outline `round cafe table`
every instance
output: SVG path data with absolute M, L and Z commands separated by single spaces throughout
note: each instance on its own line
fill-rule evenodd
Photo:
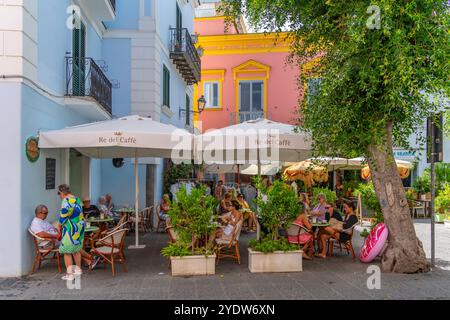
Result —
M 114 219 L 110 217 L 109 217 L 101 219 L 102 218 L 92 218 L 88 219 L 88 223 L 89 222 L 92 224 L 98 224 L 98 226 L 100 230 L 100 232 L 102 232 L 108 229 L 108 223 L 110 222 L 114 222 Z
M 98 218 L 91 218 L 87 220 L 91 223 L 101 223 L 114 222 L 114 219 L 109 217 L 107 218 L 102 218 L 104 219 Z
M 331 225 L 327 222 L 325 223 L 317 222 L 315 223 L 311 222 L 311 225 L 314 227 L 327 227 Z
M 91 227 L 86 227 L 85 229 L 85 233 L 89 233 L 96 232 L 100 230 L 100 228 L 96 226 L 89 226 Z

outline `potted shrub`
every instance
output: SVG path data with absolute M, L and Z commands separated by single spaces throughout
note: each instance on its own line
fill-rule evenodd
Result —
M 215 273 L 215 260 L 216 258 L 210 238 L 218 226 L 214 212 L 216 201 L 213 196 L 205 196 L 205 186 L 199 188 L 195 188 L 188 194 L 185 187 L 181 188 L 177 195 L 177 201 L 171 204 L 168 214 L 177 236 L 177 241 L 162 249 L 162 254 L 171 259 L 171 264 L 172 276 L 210 275 Z
M 301 205 L 298 202 L 297 196 L 294 190 L 283 181 L 279 180 L 275 181 L 272 186 L 268 187 L 262 183 L 261 177 L 256 177 L 255 182 L 260 193 L 255 201 L 258 206 L 258 212 L 262 228 L 266 230 L 266 234 L 259 240 L 252 240 L 249 244 L 249 268 L 250 272 L 295 272 L 302 271 L 302 251 L 295 245 L 289 244 L 285 238 L 279 236 L 279 230 L 283 227 L 288 228 L 298 215 L 301 209 Z
M 440 191 L 438 196 L 436 197 L 435 201 L 435 205 L 437 212 L 435 215 L 435 220 L 436 222 L 445 223 L 447 227 L 447 225 L 446 220 L 450 220 L 447 214 L 450 210 L 450 184 L 445 184 L 442 191 Z
M 430 200 L 431 198 L 431 185 L 430 176 L 428 175 L 423 175 L 422 177 L 418 177 L 414 182 L 413 184 L 413 188 L 421 195 L 421 199 L 424 200 Z

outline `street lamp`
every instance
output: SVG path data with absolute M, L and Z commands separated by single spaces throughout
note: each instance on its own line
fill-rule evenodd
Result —
M 200 113 L 204 111 L 205 107 L 207 102 L 203 95 L 197 100 L 198 106 L 198 113 Z
M 180 119 L 181 117 L 182 112 L 187 113 L 201 114 L 204 110 L 206 106 L 207 102 L 203 95 L 197 100 L 197 111 L 188 109 L 179 109 L 179 115 Z M 188 115 L 187 115 L 185 116 L 190 116 Z

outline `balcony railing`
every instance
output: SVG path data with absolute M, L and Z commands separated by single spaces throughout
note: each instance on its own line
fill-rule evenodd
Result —
M 257 112 L 253 111 L 241 111 L 237 113 L 236 112 L 230 113 L 230 125 L 232 125 L 240 123 L 251 120 L 255 120 L 260 118 L 264 118 L 271 119 L 271 115 L 268 112 L 266 116 L 264 112 L 264 111 Z
M 191 36 L 186 28 L 177 29 L 172 27 L 170 30 L 170 57 L 177 67 L 186 83 L 192 85 L 200 81 L 201 77 L 201 59 L 193 43 Z
M 109 0 L 110 3 L 113 8 L 114 12 L 116 11 L 116 0 Z
M 66 96 L 79 97 L 86 97 L 86 96 L 94 98 L 111 116 L 112 113 L 112 85 L 101 69 L 92 58 L 82 58 L 66 57 Z

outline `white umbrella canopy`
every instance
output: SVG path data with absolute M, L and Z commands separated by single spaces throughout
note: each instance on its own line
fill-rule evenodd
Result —
M 262 165 L 260 169 L 262 175 L 268 176 L 272 176 L 276 174 L 280 171 L 281 167 L 280 165 L 274 164 L 270 164 L 268 165 Z M 256 165 L 249 165 L 244 168 L 241 172 L 241 174 L 248 175 L 257 175 L 258 173 L 258 166 Z
M 136 157 L 136 152 L 138 157 L 156 157 L 182 159 L 191 159 L 192 155 L 192 151 L 193 135 L 187 131 L 173 126 L 154 121 L 150 118 L 134 115 L 117 119 L 91 123 L 53 131 L 43 132 L 39 133 L 39 148 L 75 148 L 83 154 L 92 158 L 131 158 Z
M 208 164 L 215 163 L 237 163 L 241 164 L 258 163 L 264 164 L 305 160 L 311 153 L 311 139 L 307 134 L 294 132 L 295 126 L 276 122 L 265 119 L 257 119 L 224 128 L 209 131 L 199 136 L 195 137 L 196 153 L 197 160 L 203 161 Z
M 364 166 L 364 165 L 361 164 L 362 160 L 355 159 L 351 159 L 335 157 L 319 157 L 315 158 L 311 158 L 307 160 L 318 165 L 323 166 L 328 168 L 328 171 L 333 171 L 338 169 L 345 170 L 357 170 Z
M 146 246 L 140 246 L 138 234 L 139 230 L 139 208 L 138 157 L 151 157 L 172 158 L 172 160 L 187 160 L 192 158 L 193 142 L 193 135 L 184 129 L 154 121 L 150 118 L 133 115 L 117 119 L 98 122 L 39 133 L 39 147 L 43 149 L 60 148 L 74 148 L 86 156 L 93 158 L 135 158 L 135 209 L 136 213 L 135 244 L 134 248 L 142 248 Z
M 359 164 L 359 168 L 363 168 L 363 167 L 367 166 L 367 160 L 363 157 L 359 157 L 351 159 L 350 158 L 351 163 L 355 164 L 355 165 Z M 403 160 L 397 159 L 395 159 L 397 165 L 401 165 L 411 169 L 414 167 L 414 164 L 411 162 Z

